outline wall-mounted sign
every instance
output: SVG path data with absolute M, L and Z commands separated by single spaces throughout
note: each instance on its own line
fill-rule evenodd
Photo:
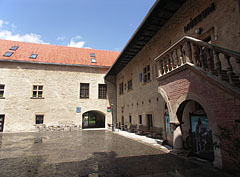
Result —
M 76 113 L 80 113 L 81 111 L 81 107 L 76 107 Z
M 212 3 L 211 6 L 210 6 L 204 10 L 197 16 L 193 19 L 191 17 L 190 22 L 191 23 L 189 23 L 184 27 L 184 31 L 185 33 L 195 26 L 205 18 L 212 12 L 216 9 L 215 3 Z
M 107 107 L 107 112 L 111 112 L 111 107 Z

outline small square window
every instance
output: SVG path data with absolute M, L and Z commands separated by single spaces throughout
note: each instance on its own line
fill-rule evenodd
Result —
M 96 59 L 94 58 L 92 58 L 91 61 L 91 63 L 96 63 Z
M 36 59 L 38 55 L 39 54 L 30 54 L 32 55 L 28 58 L 35 59 Z
M 3 98 L 4 96 L 4 91 L 5 85 L 1 84 L 0 87 L 0 98 Z
M 36 124 L 43 124 L 44 116 L 45 115 L 36 115 Z
M 19 47 L 17 46 L 13 46 L 8 50 L 12 50 L 16 51 Z
M 33 93 L 32 97 L 37 98 L 42 98 L 43 96 L 43 86 L 41 85 L 33 85 Z
M 9 57 L 14 53 L 12 52 L 7 52 L 2 56 Z
M 95 54 L 96 53 L 90 53 L 90 57 L 96 57 Z

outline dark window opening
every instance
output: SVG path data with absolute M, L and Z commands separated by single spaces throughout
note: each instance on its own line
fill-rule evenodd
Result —
M 105 84 L 99 84 L 98 91 L 98 98 L 101 99 L 106 99 L 107 97 L 107 85 Z
M 32 55 L 28 58 L 35 59 L 36 59 L 38 55 L 39 54 L 30 54 Z
M 132 121 L 132 118 L 130 114 L 129 118 L 129 122 L 131 125 Z
M 143 75 L 144 81 L 144 83 L 150 81 L 150 65 L 147 65 L 144 69 Z
M 43 85 L 33 85 L 33 93 L 32 97 L 37 98 L 42 98 L 43 96 Z
M 128 83 L 128 90 L 132 90 L 132 80 L 129 80 Z
M 0 85 L 0 98 L 3 98 L 4 96 L 4 91 L 5 85 L 1 84 Z
M 89 83 L 80 83 L 80 98 L 89 98 Z
M 19 47 L 17 46 L 13 46 L 8 50 L 12 50 L 16 51 Z
M 96 53 L 90 53 L 90 57 L 96 57 L 95 54 Z
M 119 93 L 120 95 L 123 94 L 123 83 L 122 81 L 119 85 Z
M 14 53 L 12 52 L 7 52 L 2 56 L 9 57 Z
M 43 124 L 44 116 L 45 115 L 36 115 L 36 124 Z
M 0 132 L 3 132 L 4 124 L 5 115 L 0 115 Z
M 142 115 L 139 115 L 139 124 L 142 124 Z

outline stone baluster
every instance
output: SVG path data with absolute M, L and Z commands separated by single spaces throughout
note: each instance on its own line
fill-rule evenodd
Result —
M 237 65 L 237 69 L 238 73 L 237 73 L 240 81 L 240 56 L 238 56 L 236 57 L 235 58 Z
M 210 72 L 210 74 L 213 74 L 212 61 L 213 61 L 211 55 L 211 49 L 208 48 L 206 49 L 207 53 L 207 62 L 208 68 L 208 72 Z
M 227 68 L 226 68 L 229 81 L 230 84 L 233 85 L 234 85 L 233 81 L 232 80 L 233 71 L 232 66 L 230 62 L 230 58 L 232 58 L 230 56 L 225 54 L 224 57 L 226 59 L 227 63 Z
M 179 59 L 180 63 L 180 66 L 184 64 L 185 64 L 184 53 L 183 45 L 180 45 L 180 55 Z
M 171 55 L 170 53 L 167 57 L 168 69 L 170 72 L 172 69 L 171 56 Z
M 175 52 L 175 60 L 178 68 L 180 65 L 178 54 L 178 49 L 176 49 Z
M 162 76 L 164 74 L 163 61 L 164 60 L 160 60 L 159 63 L 159 76 Z
M 197 48 L 197 45 L 192 43 L 191 42 L 192 53 L 193 59 L 192 57 L 193 63 L 196 67 L 197 65 L 198 67 L 198 65 L 197 61 L 199 56 Z
M 201 46 L 200 49 L 200 58 L 201 66 L 204 71 L 206 71 L 206 69 L 204 61 L 205 60 L 204 55 L 204 50 Z
M 215 51 L 214 52 L 214 57 L 215 65 L 218 75 L 218 76 L 222 81 L 222 77 L 221 73 L 222 67 L 221 62 L 219 56 L 219 52 Z
M 186 48 L 186 62 L 188 62 L 193 63 L 192 56 L 192 50 L 191 43 L 190 42 L 186 42 L 186 46 L 185 44 Z
M 167 58 L 165 58 L 163 59 L 164 63 L 164 72 L 165 74 L 168 73 L 168 68 L 167 64 L 168 66 L 167 62 Z
M 170 55 L 171 62 L 172 64 L 172 69 L 175 69 L 176 67 L 176 62 L 174 60 L 173 52 L 171 52 Z

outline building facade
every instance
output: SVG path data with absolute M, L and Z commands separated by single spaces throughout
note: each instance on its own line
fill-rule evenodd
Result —
M 107 85 L 104 80 L 104 76 L 107 71 L 118 55 L 118 52 L 114 52 L 89 49 L 82 49 L 58 46 L 39 44 L 35 44 L 19 42 L 0 40 L 1 49 L 0 53 L 1 57 L 0 66 L 0 105 L 1 127 L 1 132 L 16 132 L 46 130 L 52 131 L 57 130 L 69 130 L 92 127 L 105 128 L 108 124 L 112 124 L 111 113 L 107 111 L 107 107 L 110 107 L 109 97 L 111 97 L 111 85 Z
M 116 97 L 117 110 L 114 119 L 118 125 L 125 125 L 129 126 L 133 124 L 145 126 L 148 131 L 153 127 L 159 127 L 164 140 L 175 149 L 181 149 L 186 148 L 191 149 L 196 156 L 212 161 L 215 166 L 220 167 L 229 167 L 231 163 L 228 155 L 220 148 L 212 148 L 214 143 L 221 144 L 215 135 L 219 133 L 218 126 L 226 126 L 231 127 L 236 121 L 240 119 L 240 92 L 239 88 L 240 54 L 240 18 L 239 1 L 233 0 L 227 2 L 223 0 L 203 0 L 199 1 L 187 0 L 185 1 L 157 1 L 147 15 L 139 27 L 128 42 L 116 61 L 105 77 L 108 81 L 113 83 L 117 89 L 116 92 Z

